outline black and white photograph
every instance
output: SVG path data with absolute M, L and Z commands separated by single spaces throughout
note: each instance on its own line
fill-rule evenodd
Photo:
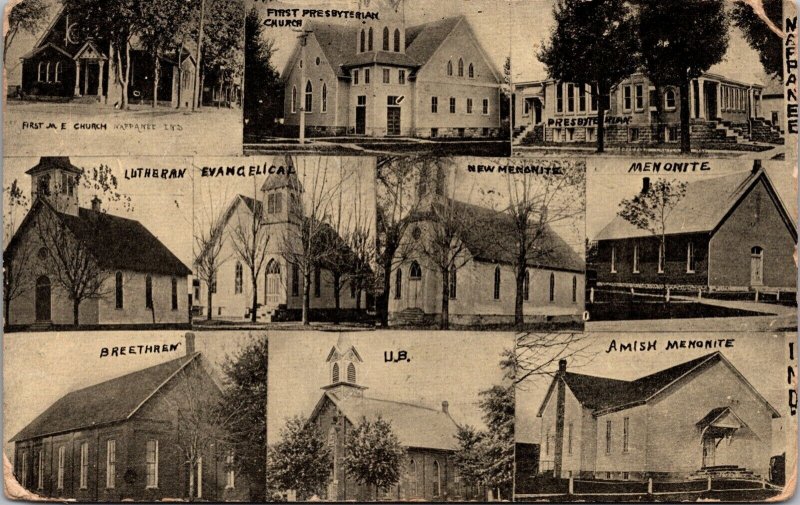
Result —
M 275 329 L 369 328 L 374 326 L 375 244 L 375 160 L 368 157 L 329 157 L 313 155 L 291 156 L 287 155 L 244 158 L 195 158 L 193 271 L 193 322 L 196 329 L 270 326 Z
M 267 483 L 272 501 L 371 501 L 478 502 L 511 499 L 514 442 L 513 333 L 462 333 L 433 340 L 418 332 L 345 333 L 290 333 L 270 334 L 267 421 Z
M 92 502 L 159 501 L 257 502 L 265 499 L 265 419 L 267 339 L 262 332 L 196 336 L 192 332 L 162 331 L 136 337 L 122 332 L 97 332 L 90 338 L 75 338 L 71 333 L 6 335 L 4 339 L 4 445 L 6 462 L 16 481 L 6 480 L 5 495 L 12 499 Z
M 787 119 L 784 105 L 783 0 L 748 1 L 744 0 L 673 0 L 660 2 L 523 0 L 515 3 L 512 27 L 513 135 L 514 153 L 590 156 L 596 153 L 606 155 L 696 153 L 714 157 L 785 158 Z
M 242 96 L 244 69 L 244 0 L 145 0 L 133 2 L 98 0 L 20 0 L 7 12 L 8 30 L 4 39 L 5 96 L 3 116 L 5 156 L 37 155 L 47 146 L 47 154 L 118 155 L 158 155 L 169 151 L 181 155 L 202 154 L 241 155 L 242 133 Z
M 584 308 L 583 299 L 585 280 L 585 165 L 578 161 L 526 160 L 455 158 L 426 157 L 387 157 L 378 160 L 378 264 L 382 286 L 377 309 L 383 326 L 426 329 L 462 329 L 515 330 L 536 328 L 548 330 L 582 328 Z
M 790 482 L 796 463 L 796 419 L 787 401 L 796 386 L 786 378 L 786 368 L 796 366 L 795 334 L 761 334 L 695 333 L 689 336 L 652 333 L 630 333 L 622 335 L 592 334 L 570 336 L 528 335 L 518 338 L 517 352 L 515 501 L 636 502 L 730 501 L 737 502 L 767 501 L 779 496 Z
M 797 331 L 797 195 L 795 170 L 780 162 L 741 161 L 735 160 L 697 162 L 697 171 L 678 169 L 679 162 L 652 162 L 650 170 L 637 170 L 645 164 L 632 160 L 590 161 L 587 179 L 587 274 L 590 278 L 586 304 L 590 331 L 722 331 Z
M 247 80 L 244 93 L 245 154 L 311 152 L 344 155 L 416 154 L 509 156 L 510 152 L 510 0 L 444 1 L 432 3 L 421 0 L 319 0 L 315 2 L 283 0 L 265 3 L 253 2 L 247 16 L 245 54 Z
M 190 328 L 190 314 L 192 195 L 191 165 L 187 158 L 101 158 L 42 156 L 3 159 L 3 219 L 4 331 L 32 331 L 124 329 Z

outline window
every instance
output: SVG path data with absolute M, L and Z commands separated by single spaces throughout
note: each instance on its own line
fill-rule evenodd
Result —
M 38 454 L 37 477 L 37 489 L 44 489 L 44 451 L 39 449 Z
M 468 114 L 472 114 L 473 110 L 473 99 L 471 98 L 467 98 L 466 101 L 466 113 Z
M 438 97 L 434 96 L 432 97 L 431 98 L 431 113 L 438 113 Z
M 676 110 L 676 95 L 674 89 L 668 88 L 664 94 L 664 105 L 666 110 Z
M 23 488 L 27 488 L 28 484 L 28 459 L 27 457 L 28 455 L 26 451 L 21 452 L 20 474 L 21 472 L 20 479 L 19 479 Z
M 446 72 L 448 76 L 452 76 L 453 74 L 453 68 L 452 61 L 449 60 L 447 64 L 446 71 Z
M 687 273 L 694 273 L 696 265 L 695 264 L 695 254 L 693 242 L 689 242 L 687 245 Z
M 629 141 L 631 142 L 635 142 L 639 141 L 639 129 L 637 128 L 629 128 Z
M 488 98 L 484 98 L 482 102 L 482 112 L 484 115 L 488 115 L 489 113 L 489 100 Z
M 382 45 L 383 51 L 389 51 L 390 49 L 390 34 L 389 29 L 388 27 L 384 27 L 383 32 L 383 38 Z
M 354 85 L 358 85 L 359 83 L 359 71 L 360 70 L 357 69 L 353 70 L 353 83 Z
M 563 88 L 564 84 L 560 83 L 556 86 L 557 104 L 557 112 L 561 114 L 564 110 L 564 103 Z
M 456 99 L 455 97 L 451 97 L 449 100 L 449 107 L 451 115 L 456 113 Z
M 458 65 L 458 77 L 463 77 L 464 75 L 464 64 L 463 59 L 459 58 Z
M 59 83 L 61 82 L 62 75 L 63 71 L 62 64 L 61 62 L 56 62 L 55 67 L 54 78 L 54 82 Z
M 234 454 L 231 449 L 226 456 L 226 489 L 235 489 L 235 475 L 234 458 Z
M 291 96 L 291 111 L 292 113 L 296 113 L 297 109 L 297 90 L 296 86 L 293 86 Z
M 472 63 L 470 63 L 468 67 L 468 76 L 470 79 L 474 78 L 474 67 Z
M 369 84 L 370 82 L 370 73 L 371 73 L 369 68 L 365 69 L 364 70 L 364 82 L 365 84 Z
M 314 270 L 314 296 L 318 298 L 321 296 L 321 270 L 319 266 L 316 266 Z
M 568 446 L 567 448 L 570 455 L 573 453 L 573 423 L 569 423 L 568 426 Z
M 353 300 L 356 296 L 357 289 L 356 285 L 355 280 L 350 280 L 349 282 L 350 292 L 350 296 Z
M 243 291 L 243 267 L 241 262 L 237 261 L 235 265 L 235 281 L 234 290 L 235 294 L 241 294 Z
M 316 57 L 315 62 L 316 66 L 319 66 L 321 62 L 321 61 L 320 57 Z
M 178 310 L 178 287 L 177 278 L 173 276 L 171 279 L 171 310 Z
M 272 193 L 267 195 L 267 214 L 273 214 L 280 213 L 282 209 L 282 195 L 279 193 Z
M 449 288 L 449 299 L 456 299 L 457 295 L 457 267 L 451 267 L 450 275 Z
M 348 383 L 352 383 L 352 384 L 356 383 L 356 369 L 354 364 L 353 363 L 349 363 L 347 369 L 347 379 Z
M 402 295 L 402 269 L 397 269 L 395 276 L 395 299 L 400 299 Z
M 87 442 L 82 442 L 80 445 L 80 466 L 79 483 L 80 489 L 87 489 L 88 485 L 88 476 L 89 456 L 88 451 L 89 447 Z
M 500 266 L 496 266 L 494 273 L 494 286 L 493 297 L 496 301 L 500 299 L 500 291 L 501 277 Z
M 390 69 L 386 68 L 384 68 L 383 70 L 382 68 L 383 83 L 385 84 L 389 84 L 390 82 Z
M 573 275 L 572 284 L 572 301 L 573 303 L 577 303 L 577 277 Z
M 58 455 L 57 478 L 57 489 L 63 490 L 64 486 L 65 462 L 65 446 L 60 446 L 58 449 Z
M 643 84 L 637 84 L 635 87 L 635 103 L 637 111 L 641 111 L 645 108 L 644 97 L 644 89 Z
M 145 288 L 146 308 L 153 309 L 152 283 L 152 276 L 148 274 L 145 280 Z
M 523 298 L 524 302 L 529 300 L 530 290 L 530 273 L 527 269 L 525 273 L 523 285 Z
M 394 34 L 394 52 L 400 52 L 401 50 L 401 36 L 400 31 L 399 29 L 395 29 Z
M 418 490 L 417 489 L 417 469 L 415 460 L 411 458 L 409 466 L 410 468 L 409 472 L 411 488 L 411 498 L 416 498 Z
M 327 87 L 326 83 L 323 83 L 321 95 L 321 110 L 322 114 L 327 112 Z
M 417 280 L 421 279 L 422 271 L 421 273 L 421 268 L 418 262 L 414 261 L 411 263 L 409 276 L 411 280 Z
M 403 69 L 399 69 L 398 74 L 398 84 L 404 85 L 406 82 L 406 71 Z
M 437 498 L 440 494 L 441 488 L 441 476 L 440 467 L 438 461 L 434 460 L 433 467 L 434 472 L 433 491 L 433 496 Z
M 665 261 L 665 244 L 660 241 L 658 249 L 658 273 L 664 273 Z
M 334 363 L 333 367 L 332 368 L 332 377 L 331 382 L 332 384 L 336 384 L 339 382 L 340 378 L 340 374 L 339 367 L 338 363 Z
M 622 479 L 625 480 L 629 480 L 629 472 L 622 472 Z
M 590 89 L 589 91 L 591 95 L 590 104 L 590 108 L 592 112 L 597 112 L 598 108 L 598 96 L 594 89 Z
M 123 309 L 124 305 L 123 277 L 122 273 L 118 270 L 115 275 L 115 303 L 116 309 Z
M 438 128 L 431 128 L 430 135 L 431 138 L 434 138 L 438 137 Z
M 567 108 L 568 112 L 575 112 L 575 86 L 570 82 L 567 86 Z
M 112 439 L 107 441 L 106 470 L 106 488 L 111 489 L 115 488 L 116 470 L 116 441 Z
M 45 63 L 43 62 L 39 62 L 37 69 L 37 81 L 40 82 L 44 82 L 44 80 L 47 77 L 43 75 L 43 71 L 45 68 Z
M 366 48 L 365 30 L 362 29 L 360 33 L 360 52 L 365 52 Z
M 299 268 L 297 264 L 292 264 L 292 271 L 291 290 L 292 296 L 299 296 Z
M 584 85 L 580 85 L 582 86 L 579 86 L 579 105 L 578 109 L 581 113 L 586 111 L 586 88 Z
M 554 303 L 555 299 L 555 278 L 554 273 L 550 273 L 549 292 L 549 301 Z
M 605 451 L 608 455 L 611 451 L 612 435 L 612 422 L 607 420 L 606 425 L 606 434 L 605 447 Z
M 308 113 L 313 111 L 313 87 L 310 80 L 308 80 L 305 89 L 305 103 L 304 112 Z
M 548 428 L 545 439 L 545 454 L 549 456 L 550 442 L 550 429 Z
M 632 108 L 632 90 L 630 85 L 623 86 L 623 110 L 629 112 Z
M 368 31 L 368 51 L 373 51 L 373 42 L 374 38 L 373 33 L 373 29 L 370 27 Z
M 628 452 L 629 448 L 629 418 L 625 417 L 623 420 L 623 452 Z
M 158 488 L 158 440 L 148 440 L 146 444 L 146 488 L 150 489 L 154 488 Z
M 46 80 L 48 83 L 51 82 L 51 71 L 50 73 L 51 67 L 51 63 L 49 62 L 47 62 L 46 69 Z
M 633 254 L 633 265 L 632 272 L 635 273 L 640 273 L 639 270 L 639 248 L 638 244 L 634 245 Z

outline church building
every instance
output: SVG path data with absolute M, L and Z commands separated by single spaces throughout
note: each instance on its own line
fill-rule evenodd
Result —
M 490 59 L 464 16 L 448 17 L 413 26 L 406 26 L 404 1 L 380 8 L 379 19 L 349 24 L 337 24 L 314 21 L 304 23 L 304 36 L 300 38 L 282 74 L 285 84 L 284 123 L 297 129 L 304 124 L 308 134 L 425 137 L 497 137 L 501 131 L 500 101 L 502 77 Z
M 113 215 L 103 210 L 101 201 L 96 195 L 87 209 L 79 205 L 80 178 L 84 170 L 71 164 L 69 157 L 41 157 L 40 162 L 26 172 L 32 179 L 32 205 L 3 253 L 6 289 L 15 293 L 6 310 L 6 328 L 36 330 L 53 329 L 73 325 L 110 328 L 134 326 L 185 327 L 189 326 L 188 277 L 192 272 L 164 244 L 138 221 Z
M 567 372 L 567 362 L 563 359 L 538 412 L 541 423 L 539 472 L 555 477 L 608 480 L 705 480 L 709 477 L 740 479 L 768 479 L 772 446 L 772 422 L 781 416 L 721 352 L 715 352 L 633 380 L 622 380 Z
M 388 422 L 406 452 L 399 482 L 387 490 L 379 493 L 377 499 L 393 501 L 457 501 L 476 500 L 482 497 L 478 489 L 460 479 L 454 464 L 454 453 L 458 448 L 458 425 L 449 413 L 447 401 L 443 401 L 440 410 L 410 403 L 380 399 L 367 394 L 367 387 L 361 384 L 359 369 L 363 361 L 357 350 L 342 332 L 336 344 L 331 349 L 326 360 L 330 382 L 322 388 L 324 392 L 307 421 L 315 424 L 328 439 L 333 453 L 333 470 L 325 499 L 332 501 L 351 501 L 364 502 L 376 500 L 375 491 L 372 487 L 358 484 L 345 470 L 341 462 L 345 454 L 348 433 L 364 419 L 374 422 L 378 417 Z

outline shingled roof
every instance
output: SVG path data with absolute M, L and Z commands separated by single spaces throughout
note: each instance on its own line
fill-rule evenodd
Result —
M 96 427 L 126 420 L 135 414 L 142 405 L 180 370 L 200 356 L 200 352 L 183 357 L 128 374 L 67 394 L 54 403 L 12 438 L 11 442 L 28 440 L 44 436 Z
M 759 397 L 761 396 L 746 380 L 724 357 L 720 352 L 714 352 L 634 380 L 630 381 L 566 372 L 555 377 L 537 415 L 541 416 L 559 378 L 563 377 L 565 383 L 581 405 L 594 411 L 596 415 L 629 408 L 644 404 L 657 393 L 673 384 L 687 374 L 720 361 L 726 363 Z M 773 417 L 780 417 L 776 410 L 762 397 L 763 402 L 773 411 Z
M 456 438 L 458 426 L 448 413 L 435 409 L 413 404 L 365 397 L 353 396 L 341 398 L 331 391 L 325 393 L 321 401 L 328 399 L 335 404 L 350 422 L 356 425 L 364 418 L 372 422 L 379 417 L 391 423 L 392 429 L 403 446 L 408 447 L 448 450 L 455 450 L 459 447 Z

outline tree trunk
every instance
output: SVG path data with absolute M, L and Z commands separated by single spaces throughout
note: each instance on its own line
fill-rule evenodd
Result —
M 340 299 L 341 279 L 341 275 L 338 273 L 334 273 L 334 299 L 335 303 L 334 318 L 333 323 L 338 326 L 339 323 Z
M 153 108 L 157 108 L 158 94 L 158 88 L 160 73 L 159 67 L 160 65 L 159 59 L 157 53 L 154 57 L 154 68 L 153 91 Z
M 191 110 L 194 111 L 199 100 L 199 96 L 201 93 L 200 78 L 202 65 L 201 62 L 202 46 L 203 42 L 205 18 L 205 0 L 200 0 L 200 11 L 199 28 L 198 32 L 195 64 L 196 66 L 195 70 L 194 93 L 192 106 Z
M 362 289 L 359 287 L 357 287 L 356 292 L 356 307 L 355 305 L 356 310 L 360 310 L 361 308 L 361 301 Z
M 122 84 L 122 97 L 121 110 L 128 110 L 129 106 L 128 95 L 128 89 L 130 76 L 131 66 L 130 52 L 131 46 L 129 41 L 126 41 L 126 53 L 125 72 L 125 76 L 124 80 L 121 80 Z
M 385 252 L 383 263 L 383 285 L 382 296 L 379 297 L 378 302 L 378 310 L 380 317 L 381 327 L 388 328 L 388 307 L 391 294 L 391 268 L 393 256 Z
M 518 264 L 516 271 L 516 276 L 515 281 L 516 285 L 515 306 L 514 323 L 516 327 L 521 328 L 524 324 L 524 314 L 523 309 L 526 266 L 524 262 Z
M 305 326 L 309 325 L 310 299 L 310 281 L 311 281 L 309 273 L 304 273 L 303 299 L 302 314 L 302 324 Z
M 176 101 L 175 109 L 180 109 L 181 97 L 182 86 L 183 80 L 182 55 L 184 48 L 184 43 L 185 35 L 181 41 L 178 56 L 178 66 L 177 64 L 178 81 Z
M 207 318 L 205 318 L 209 321 L 212 320 L 212 282 L 208 282 L 207 295 Z
M 603 153 L 605 145 L 604 141 L 605 131 L 604 119 L 605 117 L 605 95 L 598 84 L 596 87 L 597 91 L 597 135 L 596 144 L 597 148 L 596 153 Z
M 73 300 L 73 323 L 75 327 L 79 327 L 79 309 L 80 301 L 78 300 Z
M 690 115 L 689 88 L 691 83 L 687 76 L 680 84 L 680 111 L 681 133 L 680 149 L 682 153 L 687 153 L 691 152 L 690 132 Z M 698 93 L 702 93 L 702 90 L 698 90 Z
M 257 276 L 253 275 L 251 278 L 252 284 L 252 299 L 251 312 L 250 316 L 251 322 L 255 323 L 257 320 L 257 304 L 258 306 L 257 299 Z
M 442 291 L 441 295 L 442 308 L 440 318 L 440 330 L 449 330 L 449 274 L 446 269 L 442 271 Z
M 655 134 L 657 143 L 660 144 L 664 143 L 665 139 L 665 132 L 663 126 L 664 119 L 663 114 L 663 105 L 662 88 L 660 84 L 653 82 L 656 101 L 655 100 L 656 111 L 656 130 Z

